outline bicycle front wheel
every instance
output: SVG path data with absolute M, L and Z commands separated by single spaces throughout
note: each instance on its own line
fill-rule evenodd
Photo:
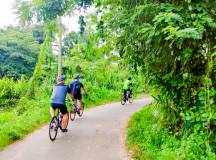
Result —
M 51 119 L 49 127 L 49 136 L 51 141 L 54 141 L 57 135 L 58 129 L 58 121 L 56 116 L 55 116 Z

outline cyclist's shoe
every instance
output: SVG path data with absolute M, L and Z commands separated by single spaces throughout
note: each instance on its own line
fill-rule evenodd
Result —
M 80 111 L 78 109 L 77 114 L 80 115 Z
M 62 132 L 68 132 L 68 129 L 62 129 Z

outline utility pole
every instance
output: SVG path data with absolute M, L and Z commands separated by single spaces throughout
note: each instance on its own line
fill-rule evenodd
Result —
M 59 22 L 59 33 L 58 38 L 59 46 L 58 61 L 58 76 L 62 75 L 62 34 L 63 30 L 62 29 L 62 24 L 61 17 L 60 15 L 58 20 Z

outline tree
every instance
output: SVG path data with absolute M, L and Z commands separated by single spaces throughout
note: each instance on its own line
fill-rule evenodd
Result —
M 215 148 L 215 135 L 211 134 L 216 130 L 216 122 L 212 115 L 216 112 L 215 85 L 215 67 L 216 63 L 215 48 L 216 26 L 216 2 L 212 0 L 203 0 L 199 1 L 193 0 L 174 1 L 170 0 L 137 0 L 117 1 L 103 0 L 98 4 L 104 11 L 102 17 L 103 25 L 108 26 L 107 34 L 112 35 L 116 42 L 116 46 L 121 56 L 129 61 L 134 66 L 141 66 L 146 75 L 148 82 L 159 92 L 154 98 L 160 103 L 164 127 L 165 126 L 180 135 L 186 132 L 195 133 L 204 132 L 209 138 L 210 145 Z M 198 117 L 206 117 L 202 120 Z
M 0 59 L 1 63 L 0 68 L 1 72 L 0 73 L 0 77 L 10 77 L 14 79 L 17 79 L 21 77 L 21 75 L 24 75 L 28 77 L 31 77 L 33 71 L 37 60 L 38 53 L 40 49 L 40 42 L 37 38 L 33 36 L 34 32 L 32 31 L 35 29 L 28 29 L 26 28 L 22 29 L 18 27 L 9 27 L 6 29 L 1 29 L 0 32 Z
M 82 16 L 79 16 L 79 21 L 78 22 L 80 26 L 80 34 L 83 34 L 85 32 L 86 24 L 85 19 L 84 21 L 84 16 L 80 15 Z
M 70 53 L 71 50 L 74 46 L 75 45 L 78 43 L 79 38 L 79 34 L 77 33 L 72 31 L 72 32 L 69 33 L 63 40 L 63 45 L 62 52 L 64 55 Z

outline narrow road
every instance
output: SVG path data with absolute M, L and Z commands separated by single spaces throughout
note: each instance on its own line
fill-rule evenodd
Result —
M 4 150 L 0 152 L 0 160 L 129 160 L 130 158 L 127 153 L 124 140 L 125 140 L 125 132 L 128 120 L 133 113 L 137 111 L 143 106 L 147 104 L 151 103 L 152 99 L 150 98 L 143 99 L 137 100 L 132 104 L 127 104 L 123 106 L 119 102 L 105 105 L 86 110 L 81 118 L 76 117 L 75 121 L 70 122 L 68 127 L 69 131 L 67 133 L 63 133 L 59 132 L 55 141 L 53 142 L 49 140 L 48 131 L 48 126 L 45 126 L 28 136 L 23 140 L 15 143 L 11 145 Z

